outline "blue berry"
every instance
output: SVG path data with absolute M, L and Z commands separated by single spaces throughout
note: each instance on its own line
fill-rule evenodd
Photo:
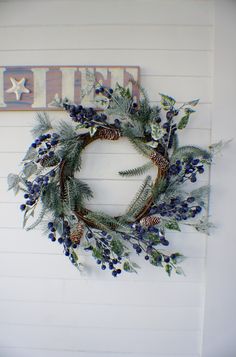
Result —
M 115 278 L 117 276 L 117 272 L 118 271 L 114 270 L 113 269 L 112 274 Z
M 37 145 L 35 144 L 37 143 L 33 143 L 32 142 L 31 147 L 36 148 Z
M 53 239 L 55 237 L 53 233 L 50 233 L 48 236 L 49 239 Z
M 20 204 L 20 208 L 23 212 L 25 210 L 26 206 L 27 205 L 23 204 L 21 206 Z
M 146 255 L 145 258 L 145 260 L 149 260 L 149 255 Z
M 97 264 L 101 264 L 102 261 L 99 259 L 97 260 Z
M 161 244 L 165 246 L 168 246 L 169 245 L 169 241 L 165 239 L 161 239 Z
M 25 195 L 24 193 L 24 197 L 25 199 L 29 198 L 29 194 L 26 193 Z
M 58 240 L 59 243 L 62 244 L 64 240 L 61 236 Z
M 48 222 L 48 228 L 50 229 L 54 226 L 53 222 Z
M 167 255 L 164 259 L 165 262 L 168 263 L 170 262 L 170 259 Z
M 102 265 L 101 268 L 103 270 L 105 270 L 106 269 L 106 265 Z

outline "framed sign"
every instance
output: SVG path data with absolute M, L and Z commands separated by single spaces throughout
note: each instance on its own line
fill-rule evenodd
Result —
M 13 110 L 59 110 L 54 105 L 55 98 L 66 98 L 75 103 L 80 103 L 87 106 L 96 106 L 94 86 L 95 81 L 108 87 L 114 88 L 118 82 L 121 86 L 129 87 L 133 97 L 138 97 L 139 93 L 139 89 L 137 83 L 139 80 L 139 67 L 135 66 L 6 66 L 0 68 L 0 111 Z

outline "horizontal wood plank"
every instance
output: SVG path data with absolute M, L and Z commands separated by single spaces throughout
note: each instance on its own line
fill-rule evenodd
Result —
M 119 343 L 113 344 L 114 335 L 114 331 L 107 329 L 89 329 L 89 331 L 83 329 L 75 328 L 28 326 L 17 326 L 3 325 L 1 329 L 0 340 L 0 345 L 4 346 L 11 345 L 22 347 L 26 346 L 33 348 L 52 348 L 56 345 L 60 349 L 77 349 L 78 351 L 99 352 L 107 351 L 122 353 L 120 352 L 145 353 L 155 353 L 158 345 L 159 353 L 173 354 L 177 349 L 180 353 L 187 354 L 197 352 L 200 340 L 200 332 L 184 331 L 139 331 L 135 330 L 128 333 L 124 330 L 119 330 Z M 94 342 L 91 347 L 88 346 L 87 339 L 88 333 L 90 340 Z M 67 338 L 64 338 L 66 332 Z M 14 341 L 11 337 L 14 336 Z
M 70 0 L 66 2 L 58 1 L 28 1 L 22 0 L 21 5 L 24 9 L 24 18 L 19 16 L 19 9 L 16 2 L 8 1 L 1 4 L 2 10 L 0 14 L 0 20 L 1 26 L 23 26 L 27 27 L 36 26 L 53 26 L 74 25 L 81 24 L 85 25 L 98 24 L 115 24 L 144 25 L 148 24 L 195 25 L 201 26 L 212 25 L 213 21 L 212 16 L 212 4 L 208 1 L 204 1 L 186 0 L 179 3 L 173 0 L 155 0 L 141 1 L 132 0 L 128 2 L 124 0 L 115 3 L 105 0 L 99 1 L 99 7 L 97 1 L 76 1 Z
M 202 283 L 198 283 L 182 282 L 177 284 L 173 282 L 161 282 L 157 281 L 152 283 L 139 280 L 133 281 L 125 281 L 110 279 L 106 281 L 90 280 L 73 280 L 69 279 L 65 280 L 61 279 L 20 277 L 0 277 L 1 287 L 1 295 L 0 300 L 35 302 L 62 302 L 71 304 L 75 306 L 78 304 L 101 304 L 118 306 L 123 305 L 131 306 L 190 307 L 202 307 L 202 299 L 203 287 Z
M 212 29 L 207 27 L 202 27 L 194 26 L 186 28 L 185 26 L 168 26 L 148 25 L 143 27 L 137 26 L 132 26 L 132 31 L 129 25 L 122 25 L 106 26 L 102 25 L 98 26 L 94 25 L 86 26 L 76 25 L 78 26 L 58 27 L 33 27 L 29 29 L 26 27 L 19 27 L 17 30 L 17 36 L 15 36 L 16 28 L 2 28 L 0 33 L 1 51 L 9 50 L 36 49 L 96 49 L 166 49 L 203 50 L 212 50 Z M 67 39 L 62 43 L 62 38 Z
M 57 65 L 61 63 L 69 65 L 95 65 L 119 65 L 122 63 L 128 65 L 140 65 L 142 75 L 175 76 L 206 76 L 208 77 L 212 75 L 212 53 L 208 51 L 168 50 L 160 50 L 150 49 L 146 50 L 126 49 L 125 50 L 119 49 L 106 50 L 102 49 L 92 50 L 94 49 L 84 50 L 49 50 L 17 50 L 17 57 L 14 50 L 10 50 L 1 52 L 0 63 L 1 66 L 8 65 L 49 65 Z

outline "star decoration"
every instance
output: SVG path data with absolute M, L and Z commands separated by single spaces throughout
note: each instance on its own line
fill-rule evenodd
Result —
M 31 91 L 25 87 L 25 78 L 22 78 L 19 82 L 15 79 L 11 77 L 10 78 L 10 79 L 12 83 L 12 87 L 5 91 L 8 93 L 15 93 L 17 101 L 19 101 L 21 98 L 22 93 L 28 93 Z

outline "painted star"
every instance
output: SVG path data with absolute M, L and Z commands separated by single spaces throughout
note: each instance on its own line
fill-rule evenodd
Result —
M 11 77 L 10 79 L 12 83 L 12 87 L 5 91 L 8 93 L 15 93 L 17 101 L 19 101 L 21 98 L 22 93 L 28 93 L 31 91 L 25 87 L 25 78 L 22 78 L 19 82 L 15 79 Z

